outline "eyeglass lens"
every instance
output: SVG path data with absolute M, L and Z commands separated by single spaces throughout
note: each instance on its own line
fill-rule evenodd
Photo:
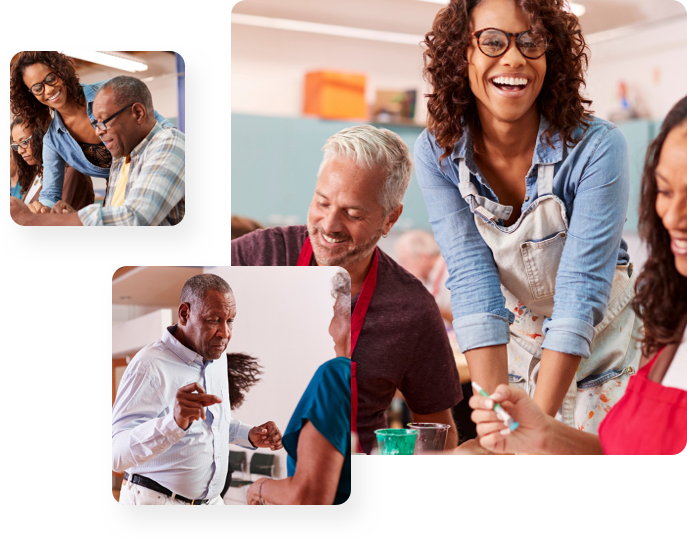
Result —
M 508 47 L 509 41 L 509 37 L 506 33 L 499 30 L 490 29 L 492 30 L 486 30 L 479 36 L 479 46 L 483 53 L 489 56 L 498 56 L 505 52 Z M 526 32 L 519 37 L 518 44 L 518 48 L 523 55 L 528 58 L 535 59 L 543 55 L 546 50 L 547 42 L 543 36 L 530 32 Z
M 10 145 L 11 147 L 14 151 L 18 151 L 20 147 L 24 148 L 28 148 L 30 141 L 30 137 L 16 144 L 12 144 Z
M 45 84 L 53 87 L 57 80 L 57 75 L 53 73 L 49 73 L 46 77 L 41 83 L 34 84 L 31 88 L 31 92 L 35 95 L 42 95 L 45 90 Z

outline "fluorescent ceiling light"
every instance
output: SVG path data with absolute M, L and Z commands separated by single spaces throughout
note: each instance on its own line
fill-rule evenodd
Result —
M 578 18 L 582 16 L 586 13 L 586 8 L 584 5 L 576 3 L 571 2 L 567 2 L 567 6 L 568 10 L 578 17 Z
M 148 70 L 148 65 L 137 58 L 131 55 L 113 51 L 62 51 L 66 55 L 75 58 L 106 66 L 129 72 L 139 72 Z
M 293 20 L 240 14 L 232 14 L 232 23 L 252 26 L 312 33 L 388 42 L 413 45 L 417 46 L 423 40 L 425 36 L 409 34 L 374 30 Z

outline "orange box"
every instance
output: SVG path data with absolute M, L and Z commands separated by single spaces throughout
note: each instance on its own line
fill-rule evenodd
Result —
M 326 118 L 334 119 L 353 118 L 359 119 L 368 117 L 365 99 L 365 92 L 366 76 L 361 74 L 344 73 L 327 71 L 306 73 L 305 84 L 304 106 L 303 110 L 304 114 L 311 114 Z

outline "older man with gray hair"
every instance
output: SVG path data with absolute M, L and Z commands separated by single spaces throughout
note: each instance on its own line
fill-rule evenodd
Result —
M 81 225 L 104 226 L 141 225 L 176 225 L 183 219 L 185 212 L 185 135 L 176 129 L 163 127 L 156 121 L 151 94 L 144 82 L 131 77 L 121 76 L 109 80 L 100 87 L 93 103 L 93 128 L 113 157 L 104 205 L 96 204 L 86 206 L 77 212 L 63 201 L 58 201 L 49 214 L 33 214 L 19 201 L 11 203 L 11 215 L 15 222 L 21 225 Z
M 394 132 L 365 125 L 345 129 L 328 139 L 305 226 L 279 227 L 256 231 L 232 242 L 232 265 L 249 266 L 343 266 L 351 276 L 352 308 L 351 339 L 354 383 L 358 389 L 357 426 L 362 449 L 368 454 L 375 445 L 374 430 L 386 427 L 386 412 L 397 390 L 401 390 L 415 421 L 450 424 L 447 450 L 456 446 L 458 437 L 450 410 L 462 399 L 459 377 L 440 313 L 432 297 L 421 283 L 396 263 L 377 246 L 379 239 L 390 231 L 402 213 L 402 201 L 411 179 L 412 162 L 407 145 Z

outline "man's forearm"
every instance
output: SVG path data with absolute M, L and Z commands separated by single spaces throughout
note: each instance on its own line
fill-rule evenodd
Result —
M 603 453 L 599 438 L 597 435 L 578 430 L 549 417 L 549 420 L 544 441 L 543 453 L 559 455 L 586 455 L 593 454 L 598 455 Z
M 540 363 L 536 387 L 533 399 L 548 415 L 553 416 L 557 413 L 575 375 L 580 362 L 580 357 L 547 349 L 544 349 Z
M 46 213 L 48 214 L 33 214 L 27 217 L 24 223 L 20 223 L 21 225 L 32 226 L 81 226 L 83 225 L 78 216 L 78 213 L 60 214 Z
M 184 431 L 177 425 L 172 412 L 164 417 L 150 420 L 131 429 L 123 430 L 112 437 L 112 470 L 116 472 L 122 472 L 134 466 L 141 465 L 157 457 L 165 452 L 183 437 Z

